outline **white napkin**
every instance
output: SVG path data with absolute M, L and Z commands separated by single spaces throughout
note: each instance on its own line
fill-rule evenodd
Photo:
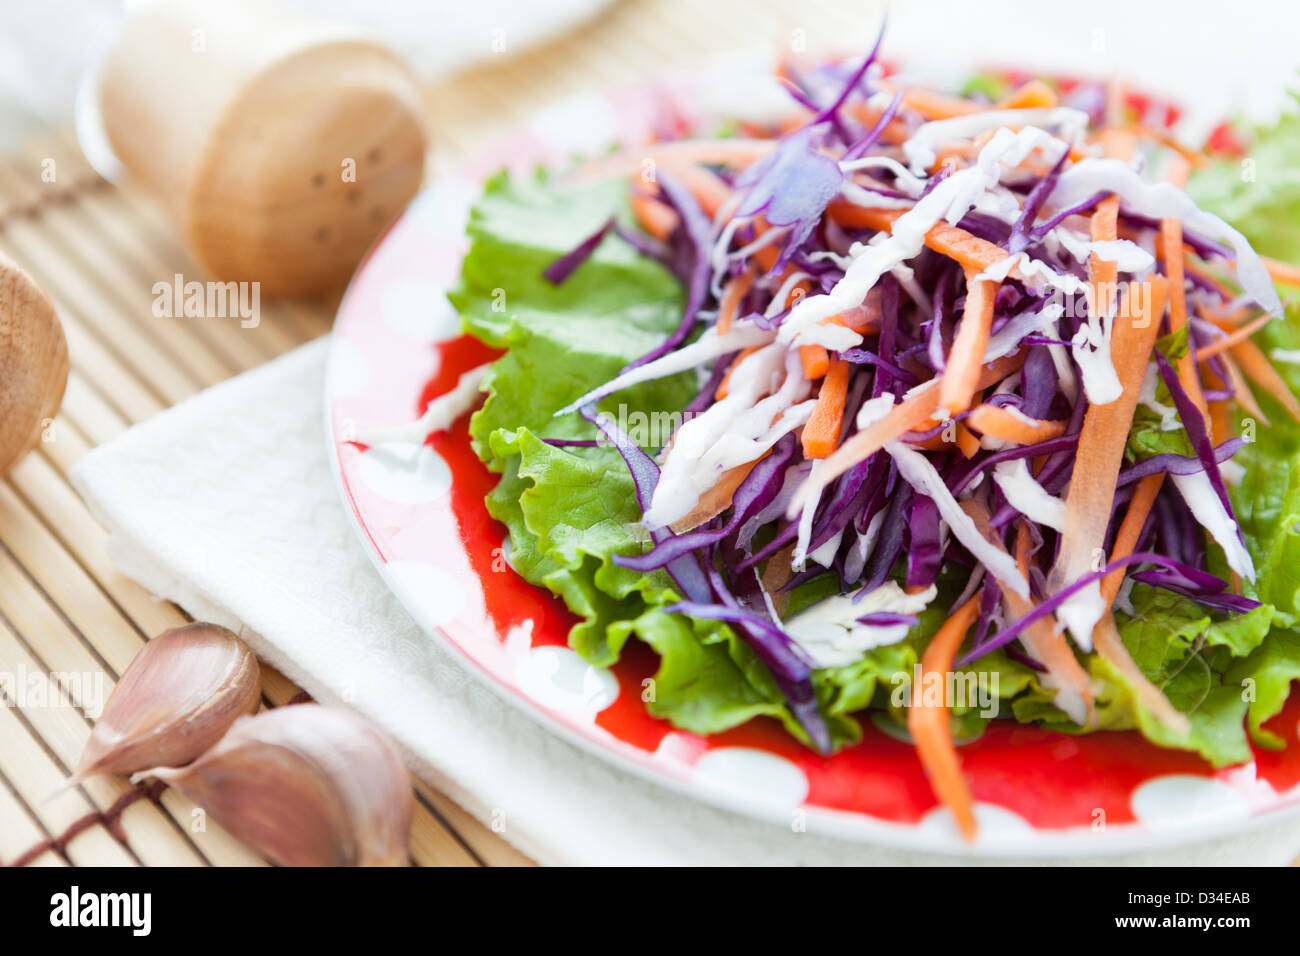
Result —
M 900 852 L 801 833 L 712 808 L 622 771 L 556 737 L 480 684 L 451 652 L 420 631 L 373 570 L 344 512 L 327 459 L 321 404 L 327 340 L 321 340 L 187 400 L 92 452 L 76 466 L 71 479 L 109 535 L 110 554 L 121 569 L 160 597 L 173 600 L 195 617 L 242 630 L 257 652 L 325 704 L 351 706 L 384 728 L 400 743 L 412 769 L 539 862 L 558 864 L 903 864 L 944 862 L 944 858 Z M 1300 822 L 1178 851 L 1080 861 L 1107 863 L 1287 863 L 1300 849 Z

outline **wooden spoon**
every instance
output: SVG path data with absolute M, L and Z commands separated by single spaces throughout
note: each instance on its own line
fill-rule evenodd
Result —
M 65 390 L 69 369 L 67 348 L 61 325 L 50 299 L 25 270 L 0 252 L 0 477 L 6 475 L 15 463 L 38 444 L 57 412 Z

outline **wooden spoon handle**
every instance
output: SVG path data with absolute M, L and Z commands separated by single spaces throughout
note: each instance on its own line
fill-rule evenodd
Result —
M 61 403 L 68 377 L 69 363 L 66 343 L 59 319 L 49 298 L 25 270 L 0 252 L 0 476 L 5 476 L 16 462 L 39 443 L 44 431 L 51 425 Z

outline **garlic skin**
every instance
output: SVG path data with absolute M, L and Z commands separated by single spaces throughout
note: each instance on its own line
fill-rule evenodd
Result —
M 213 746 L 237 719 L 256 710 L 260 696 L 260 670 L 255 654 L 234 633 L 217 625 L 197 623 L 165 632 L 149 641 L 127 668 L 109 698 L 81 756 L 74 780 L 102 773 L 128 774 L 161 766 L 180 766 L 193 760 Z
M 45 428 L 58 412 L 67 382 L 69 363 L 66 341 L 58 318 L 50 299 L 29 274 L 0 252 L 0 477 L 4 477 L 15 463 L 39 443 Z
M 218 744 L 187 767 L 151 771 L 202 807 L 237 838 L 273 862 L 288 866 L 406 866 L 413 805 L 412 788 L 408 773 L 392 742 L 378 729 L 349 711 L 307 703 L 276 708 L 237 721 Z

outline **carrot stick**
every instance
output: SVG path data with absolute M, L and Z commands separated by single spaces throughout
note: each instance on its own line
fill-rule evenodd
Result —
M 1129 679 L 1144 707 L 1170 728 L 1185 733 L 1189 727 L 1187 718 L 1176 709 L 1160 689 L 1154 685 L 1138 667 L 1118 633 L 1111 608 L 1126 575 L 1127 569 L 1119 569 L 1107 576 L 1100 586 L 1107 610 L 1094 628 L 1092 639 L 1098 653 Z M 1111 562 L 1132 554 L 1164 480 L 1164 473 L 1157 473 L 1145 477 L 1139 481 L 1117 533 L 1110 557 Z
M 1044 108 L 1052 108 L 1058 105 L 1058 99 L 1054 90 L 1040 79 L 1032 79 L 1019 87 L 995 104 L 993 108 L 998 110 L 1011 109 Z
M 1233 390 L 1235 398 L 1245 412 L 1266 426 L 1272 425 L 1269 419 L 1258 404 L 1245 378 L 1240 369 L 1230 356 L 1222 355 L 1221 362 L 1229 376 L 1229 383 Z M 1234 428 L 1230 402 L 1212 403 L 1222 407 L 1219 424 L 1214 434 L 1225 435 L 1230 434 Z M 1214 410 L 1212 405 L 1212 415 Z
M 745 270 L 742 274 L 731 279 L 725 285 L 720 302 L 718 318 L 716 325 L 718 334 L 725 334 L 734 320 L 738 311 L 740 303 L 749 291 L 755 276 L 755 271 L 752 266 Z
M 1241 327 L 1239 327 L 1224 337 L 1214 341 L 1198 349 L 1194 355 L 1198 363 L 1227 349 L 1248 338 L 1265 325 L 1274 319 L 1268 315 L 1263 315 Z
M 1050 590 L 1054 591 L 1090 570 L 1095 550 L 1101 549 L 1110 520 L 1117 478 L 1137 402 L 1166 301 L 1168 280 L 1156 275 L 1144 283 L 1131 283 L 1112 328 L 1111 358 L 1123 391 L 1118 399 L 1104 405 L 1090 404 L 1086 412 L 1076 451 L 1074 474 L 1066 498 L 1066 518 L 1057 560 L 1051 575 Z M 1133 314 L 1138 307 L 1141 315 Z
M 1238 364 L 1247 377 L 1263 389 L 1276 400 L 1295 418 L 1300 422 L 1300 403 L 1285 381 L 1268 360 L 1264 353 L 1253 341 L 1246 339 L 1230 348 L 1229 353 Z
M 951 811 L 965 839 L 973 840 L 976 834 L 972 795 L 961 770 L 951 731 L 948 701 L 936 706 L 926 701 L 925 687 L 929 675 L 934 673 L 946 688 L 957 650 L 978 613 L 981 597 L 977 595 L 967 601 L 942 624 L 926 648 L 919 663 L 920 680 L 912 687 L 912 706 L 908 709 L 907 725 L 932 788 L 939 801 Z
M 692 530 L 711 520 L 731 506 L 735 491 L 752 470 L 771 450 L 754 460 L 735 467 L 723 473 L 716 484 L 701 495 L 699 500 L 689 513 L 670 525 L 672 531 L 679 534 Z
M 799 355 L 803 372 L 806 378 L 814 380 L 826 375 L 831 363 L 827 350 L 822 346 L 813 344 L 799 347 Z
M 1111 556 L 1111 562 L 1126 557 L 1133 552 L 1165 477 L 1163 471 L 1146 476 L 1139 480 L 1117 533 Z M 1121 568 L 1113 572 L 1104 579 L 1101 585 L 1102 596 L 1108 608 L 1113 604 L 1127 571 Z
M 1198 168 L 1204 168 L 1209 165 L 1209 161 L 1204 154 L 1181 143 L 1168 133 L 1156 128 L 1139 125 L 1132 125 L 1127 128 L 1136 136 L 1152 140 L 1174 151 L 1193 167 Z
M 920 114 L 928 120 L 948 119 L 985 111 L 990 107 L 965 98 L 957 97 L 918 87 L 907 87 L 902 89 L 904 106 Z M 892 94 L 898 92 L 899 87 L 886 79 L 877 83 L 883 91 Z
M 843 360 L 837 359 L 830 362 L 819 392 L 817 402 L 802 431 L 802 444 L 805 456 L 810 459 L 820 459 L 828 457 L 838 444 L 845 411 L 850 364 Z
M 1285 284 L 1300 287 L 1300 267 L 1295 266 L 1269 257 L 1261 257 L 1265 267 L 1274 280 Z
M 571 178 L 585 181 L 639 175 L 651 164 L 669 163 L 680 164 L 720 164 L 741 170 L 771 153 L 777 147 L 777 141 L 770 138 L 755 139 L 731 138 L 729 139 L 683 140 L 630 148 L 586 162 L 573 171 Z
M 703 166 L 687 163 L 665 162 L 664 166 L 695 198 L 704 212 L 711 218 L 715 217 L 722 206 L 731 197 L 732 189 L 724 180 L 715 173 Z
M 631 207 L 638 224 L 644 232 L 661 241 L 666 241 L 680 221 L 677 213 L 654 197 L 637 188 L 632 188 L 629 198 Z
M 974 393 L 984 352 L 987 347 L 999 283 L 991 280 L 975 280 L 968 278 L 966 303 L 950 350 L 942 380 L 939 399 L 940 404 L 950 415 L 966 411 L 970 406 Z
M 967 271 L 979 272 L 1007 258 L 1005 250 L 962 229 L 941 221 L 928 231 L 925 238 L 927 247 L 958 262 Z M 872 228 L 883 231 L 891 228 L 893 224 L 907 209 L 872 209 L 854 205 L 842 199 L 836 199 L 828 205 L 828 214 L 832 220 L 843 226 L 858 228 Z
M 1058 437 L 1063 434 L 1067 425 L 1066 421 L 1031 419 L 996 406 L 981 405 L 973 409 L 966 422 L 970 427 L 990 437 L 1020 445 L 1028 445 Z
M 1140 670 L 1120 638 L 1112 613 L 1108 611 L 1102 615 L 1093 632 L 1092 639 L 1097 652 L 1123 674 L 1134 685 L 1138 697 L 1143 706 L 1163 723 L 1177 732 L 1185 734 L 1190 730 L 1190 725 L 1185 715 L 1178 711 L 1159 688 L 1154 685 Z
M 1095 723 L 1094 697 L 1090 679 L 1070 647 L 1064 632 L 1057 630 L 1052 616 L 1048 615 L 1035 622 L 1020 635 L 1020 640 L 1037 660 L 1044 666 L 1062 690 L 1072 691 L 1083 702 L 1089 724 Z M 1016 559 L 1020 573 L 1029 579 L 1029 533 L 1022 519 L 1018 524 L 1016 542 Z M 1012 615 L 1017 618 L 1023 617 L 1033 609 L 1032 603 L 1009 590 L 1003 590 L 1003 599 Z M 982 525 L 988 527 L 987 512 Z
M 791 515 L 797 513 L 809 499 L 850 467 L 879 450 L 886 444 L 931 419 L 937 409 L 941 384 L 941 376 L 894 407 L 880 419 L 852 436 L 825 460 L 825 465 L 818 471 L 817 480 L 808 479 L 798 490 L 788 510 Z M 1016 355 L 1003 357 L 982 367 L 977 388 L 990 387 L 1021 367 L 1024 362 L 1024 349 Z
M 1164 219 L 1161 223 L 1159 244 L 1161 255 L 1164 261 L 1165 273 L 1169 280 L 1169 323 L 1171 332 L 1176 332 L 1185 327 L 1187 322 L 1182 222 L 1175 219 Z M 1205 422 L 1209 421 L 1208 407 L 1202 389 L 1195 357 L 1188 353 L 1177 361 L 1177 371 L 1181 385 L 1196 406 Z
M 966 459 L 973 458 L 980 448 L 980 440 L 964 423 L 958 422 L 956 428 L 956 445 Z

